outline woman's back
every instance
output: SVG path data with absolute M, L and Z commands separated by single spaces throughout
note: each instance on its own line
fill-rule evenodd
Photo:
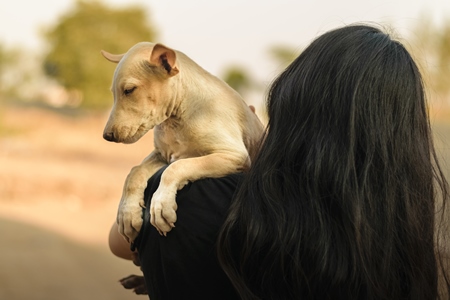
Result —
M 270 121 L 263 145 L 232 207 L 219 239 L 220 256 L 225 270 L 244 299 L 435 299 L 437 295 L 437 264 L 435 256 L 436 243 L 434 238 L 435 204 L 435 182 L 439 183 L 440 193 L 447 199 L 447 185 L 438 166 L 433 148 L 421 77 L 416 65 L 404 47 L 379 30 L 369 26 L 355 25 L 328 32 L 317 39 L 280 75 L 271 88 L 267 104 Z

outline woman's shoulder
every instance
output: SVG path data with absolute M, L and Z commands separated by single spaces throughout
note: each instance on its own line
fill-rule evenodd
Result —
M 232 197 L 243 178 L 244 174 L 242 173 L 234 173 L 218 178 L 203 178 L 192 182 L 188 182 L 182 189 L 177 192 L 177 199 L 187 197 L 192 197 L 197 195 L 201 195 L 207 198 L 228 198 Z M 158 187 L 163 173 L 168 166 L 165 166 L 160 169 L 149 179 L 145 198 L 154 193 Z
M 243 175 L 238 173 L 219 178 L 208 178 L 189 183 L 177 193 L 177 220 L 173 229 L 164 237 L 159 235 L 155 228 L 149 222 L 149 208 L 152 194 L 158 187 L 161 176 L 165 168 L 161 168 L 149 181 L 146 193 L 146 209 L 144 213 L 144 224 L 137 245 L 150 295 L 157 296 L 167 299 L 234 299 L 238 298 L 232 285 L 220 266 L 216 256 L 216 242 L 219 231 L 227 214 L 230 203 Z

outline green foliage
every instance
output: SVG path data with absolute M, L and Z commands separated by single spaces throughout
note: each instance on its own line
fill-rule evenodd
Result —
M 12 68 L 17 64 L 19 56 L 19 50 L 17 49 L 10 49 L 1 44 L 0 45 L 0 97 L 1 99 L 1 95 L 6 93 L 9 86 L 7 85 L 7 81 L 4 77 L 6 76 L 7 71 L 11 68 Z
M 2 78 L 4 73 L 4 70 L 8 63 L 8 55 L 3 45 L 0 45 L 0 78 Z M 0 80 L 0 94 L 2 93 L 4 88 L 2 83 L 3 81 L 4 80 Z
M 105 60 L 100 53 L 102 49 L 115 54 L 124 53 L 137 42 L 154 40 L 155 34 L 147 19 L 144 8 L 137 6 L 119 9 L 110 8 L 100 1 L 77 1 L 74 9 L 61 17 L 55 26 L 45 32 L 45 37 L 49 45 L 49 51 L 44 61 L 44 69 L 46 74 L 54 78 L 67 89 L 81 91 L 83 99 L 81 106 L 88 108 L 102 108 L 110 105 L 112 101 L 109 89 L 115 65 Z
M 246 71 L 242 68 L 241 67 L 233 66 L 234 67 L 229 67 L 225 72 L 223 79 L 226 82 L 234 89 L 239 93 L 242 94 L 248 89 L 251 87 L 251 81 L 250 77 Z
M 430 88 L 429 92 L 433 95 L 438 95 L 439 97 L 446 98 L 450 97 L 450 20 L 445 21 L 440 27 L 433 24 L 430 18 L 425 16 L 421 18 L 415 27 L 412 41 L 415 46 L 411 50 L 416 58 L 421 68 L 428 87 Z
M 448 21 L 441 29 L 437 31 L 436 51 L 436 55 L 438 63 L 438 76 L 440 79 L 437 83 L 437 87 L 443 94 L 444 92 L 447 96 L 450 92 L 450 24 Z
M 281 67 L 285 68 L 286 67 L 293 61 L 297 58 L 300 53 L 300 51 L 294 49 L 287 46 L 274 46 L 269 49 L 269 53 L 274 60 L 281 65 Z

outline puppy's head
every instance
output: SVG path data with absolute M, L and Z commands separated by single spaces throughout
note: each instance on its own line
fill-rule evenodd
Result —
M 109 141 L 127 143 L 133 143 L 140 139 L 146 132 L 170 117 L 176 100 L 174 96 L 176 82 L 172 79 L 179 71 L 176 64 L 176 52 L 160 44 L 146 43 L 138 43 L 124 54 L 119 55 L 111 54 L 105 51 L 100 51 L 107 60 L 118 64 L 114 73 L 111 90 L 114 96 L 114 104 L 107 123 L 104 130 L 103 137 Z

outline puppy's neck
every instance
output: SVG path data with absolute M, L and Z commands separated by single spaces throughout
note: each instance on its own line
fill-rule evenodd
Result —
M 220 105 L 221 99 L 241 98 L 239 94 L 228 86 L 224 84 L 222 80 L 211 74 L 200 66 L 187 56 L 181 52 L 177 51 L 178 62 L 180 73 L 176 76 L 178 79 L 176 93 L 177 101 L 179 105 L 173 114 L 180 118 L 184 118 L 184 114 L 188 112 L 193 113 L 197 110 L 200 110 L 204 107 L 211 107 L 211 105 Z M 189 107 L 185 107 L 185 105 L 189 105 Z M 216 102 L 213 104 L 210 102 Z

